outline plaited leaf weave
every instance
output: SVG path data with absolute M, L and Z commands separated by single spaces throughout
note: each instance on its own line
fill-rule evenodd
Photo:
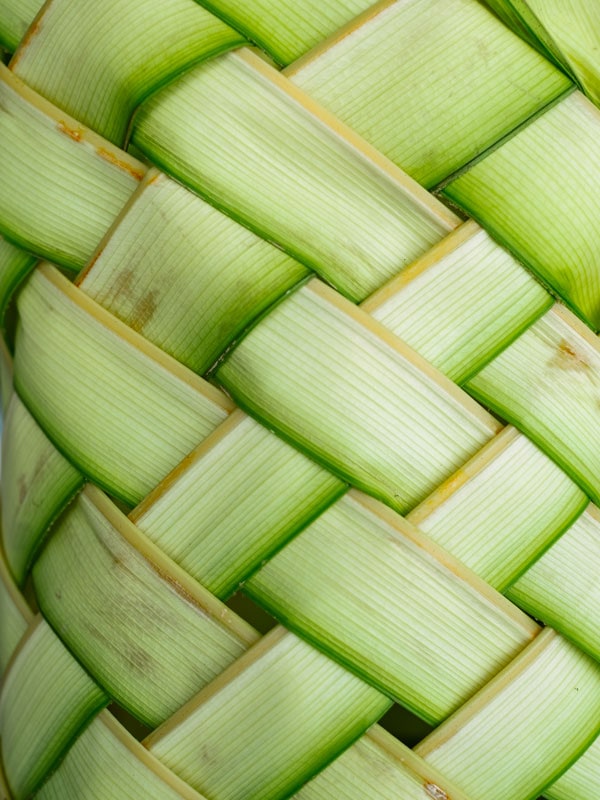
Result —
M 0 310 L 4 333 L 0 353 L 3 420 L 0 684 L 1 793 L 17 800 L 285 800 L 590 800 L 600 795 L 600 603 L 600 197 L 600 15 L 594 3 L 455 0 L 205 0 L 0 0 Z

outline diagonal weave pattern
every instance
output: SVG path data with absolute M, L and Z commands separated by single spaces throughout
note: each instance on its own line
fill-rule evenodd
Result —
M 590 800 L 600 784 L 600 590 L 600 233 L 600 116 L 592 32 L 600 21 L 573 1 L 566 21 L 556 3 L 455 0 L 250 0 L 119 0 L 1 1 L 0 38 L 8 66 L 0 65 L 0 307 L 6 336 L 0 354 L 3 421 L 0 694 L 1 789 L 7 798 L 199 800 L 392 800 Z M 430 731 L 412 750 L 378 723 L 395 702 L 422 719 Z M 262 637 L 245 618 L 238 591 L 266 610 L 279 623 Z

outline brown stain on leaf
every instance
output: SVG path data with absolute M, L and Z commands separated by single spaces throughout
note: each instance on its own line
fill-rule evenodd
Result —
M 23 504 L 31 488 L 35 488 L 35 484 L 43 473 L 48 462 L 48 457 L 47 453 L 42 452 L 39 456 L 28 478 L 26 474 L 22 474 L 18 477 L 17 482 L 18 498 L 19 506 Z M 36 503 L 35 498 L 32 502 Z
M 130 643 L 125 653 L 125 657 L 129 665 L 136 671 L 145 676 L 148 674 L 153 666 L 153 658 L 147 651 Z
M 27 30 L 10 62 L 10 69 L 14 71 L 15 67 L 27 50 L 33 39 L 40 33 L 42 26 L 43 13 L 40 9 L 40 11 L 32 23 Z
M 111 293 L 114 298 L 123 297 L 131 300 L 134 296 L 134 290 L 135 274 L 133 270 L 129 269 L 125 269 L 119 272 L 111 286 Z
M 102 158 L 113 165 L 127 172 L 138 181 L 142 180 L 145 174 L 145 169 L 141 167 L 136 167 L 124 159 L 119 158 L 116 154 L 103 147 L 98 147 L 96 150 L 97 154 Z
M 104 304 L 109 308 L 117 306 L 117 315 L 137 332 L 142 332 L 144 328 L 153 317 L 158 306 L 158 297 L 159 293 L 157 289 L 151 289 L 141 293 L 136 284 L 136 273 L 130 269 L 123 269 L 115 277 L 110 286 L 109 292 L 104 296 Z
M 130 326 L 140 333 L 152 318 L 157 308 L 156 291 L 152 290 L 147 292 L 138 300 L 133 309 L 129 321 Z
M 434 800 L 451 800 L 450 796 L 440 787 L 436 784 L 429 782 L 424 783 L 424 788 L 427 795 Z
M 565 370 L 573 370 L 582 371 L 590 369 L 590 365 L 585 356 L 577 351 L 568 341 L 562 339 L 552 360 L 550 365 Z
M 104 251 L 104 247 L 100 247 L 94 254 L 90 260 L 87 264 L 78 274 L 74 281 L 74 286 L 81 286 L 84 281 Z
M 67 136 L 76 142 L 80 142 L 82 139 L 84 131 L 80 128 L 73 128 L 67 125 L 67 124 L 64 120 L 59 121 L 57 126 L 59 131 Z
M 82 629 L 88 634 L 88 641 L 95 642 L 101 647 L 103 651 L 115 654 L 122 662 L 126 662 L 131 671 L 144 676 L 148 675 L 155 667 L 155 663 L 151 654 L 141 646 L 133 642 L 125 627 L 119 624 L 118 620 L 123 620 L 127 618 L 122 602 L 122 596 L 119 602 L 113 602 L 104 609 L 105 616 L 115 615 L 114 635 L 109 635 L 102 630 L 103 620 L 98 626 L 91 617 L 82 620 Z M 118 558 L 114 557 L 115 562 L 121 563 Z

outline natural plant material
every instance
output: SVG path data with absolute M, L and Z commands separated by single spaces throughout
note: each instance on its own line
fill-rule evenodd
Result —
M 47 0 L 0 0 L 0 259 L 2 450 L 2 557 L 0 561 L 0 795 L 17 800 L 340 800 L 591 800 L 600 787 L 600 508 L 600 124 L 597 44 L 600 20 L 591 3 L 501 0 L 292 0 Z

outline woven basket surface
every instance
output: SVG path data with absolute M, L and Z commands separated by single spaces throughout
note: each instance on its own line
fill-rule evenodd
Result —
M 0 795 L 19 799 L 298 800 L 592 800 L 600 795 L 600 471 L 600 208 L 599 13 L 594 3 L 454 0 L 205 0 L 27 0 L 0 0 L 0 272 L 2 439 Z

